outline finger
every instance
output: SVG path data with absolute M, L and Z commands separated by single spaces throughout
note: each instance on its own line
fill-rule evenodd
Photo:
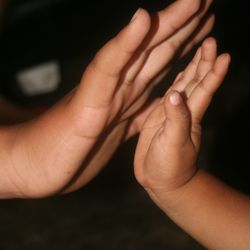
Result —
M 211 30 L 214 24 L 215 19 L 214 15 L 210 15 L 204 19 L 202 23 L 199 27 L 190 37 L 185 43 L 185 44 L 180 54 L 180 58 L 184 56 L 196 45 L 202 40 L 206 37 L 206 36 Z M 163 64 L 163 69 L 151 82 L 154 86 L 158 85 L 164 78 L 167 74 L 169 71 L 168 65 L 166 65 L 166 61 L 164 65 Z M 178 74 L 178 79 L 175 79 L 174 85 L 180 78 L 182 74 Z M 181 86 L 177 88 L 175 89 L 177 90 L 182 90 Z M 171 61 L 171 56 L 167 60 Z M 149 75 L 147 78 L 150 79 Z M 183 39 L 185 38 L 183 37 L 181 38 Z M 170 51 L 174 52 L 173 50 Z M 168 53 L 164 54 L 167 55 L 167 54 Z
M 77 94 L 75 99 L 79 101 L 82 105 L 91 106 L 99 106 L 107 104 L 111 101 L 115 90 L 119 81 L 120 73 L 143 41 L 150 28 L 150 18 L 147 12 L 140 8 L 129 24 L 115 37 L 104 46 L 97 54 L 85 72 L 82 78 L 81 83 L 78 89 Z
M 138 81 L 144 83 L 142 84 L 148 83 L 158 74 L 163 71 L 164 68 L 170 66 L 168 65 L 171 61 L 177 54 L 183 46 L 186 54 L 191 48 L 191 46 L 196 44 L 211 31 L 214 23 L 214 16 L 205 17 L 209 19 L 203 20 L 201 26 L 201 16 L 197 16 L 177 32 L 170 38 L 163 42 L 152 50 L 150 54 L 146 57 L 144 54 L 144 62 L 146 59 L 146 62 L 139 72 L 136 77 L 136 85 L 139 85 Z M 128 82 L 135 77 L 135 72 L 131 71 L 126 78 Z M 142 55 L 139 62 L 138 59 L 138 63 L 142 61 Z M 181 52 L 181 55 L 184 55 L 184 52 Z
M 182 71 L 180 72 L 179 72 L 175 80 L 174 81 L 173 85 L 179 81 L 181 81 L 179 80 L 183 77 L 183 73 L 185 72 Z
M 150 51 L 157 45 L 162 42 L 166 40 L 173 34 L 183 27 L 186 22 L 199 10 L 200 6 L 200 0 L 181 0 L 173 2 L 174 3 L 158 13 L 157 14 L 156 18 L 154 18 L 152 23 L 152 27 L 143 45 L 142 49 L 142 53 L 137 55 L 138 56 L 131 61 L 125 76 L 124 77 L 124 82 L 131 83 L 140 70 L 147 59 Z M 166 60 L 170 61 L 170 60 L 176 51 L 172 51 L 173 48 L 169 49 L 168 47 L 168 51 L 164 51 L 166 59 L 164 61 L 164 65 L 166 64 Z M 157 65 L 161 64 L 158 61 Z M 147 72 L 148 68 L 144 71 Z M 154 63 L 150 64 L 154 66 Z
M 168 93 L 172 90 L 176 90 L 180 92 L 184 91 L 185 88 L 189 81 L 193 78 L 196 71 L 201 55 L 200 47 L 196 53 L 194 57 L 190 63 L 187 67 L 184 72 L 180 72 L 177 76 L 174 82 L 167 92 Z M 189 41 L 182 51 L 180 58 L 181 57 L 182 57 L 187 53 L 208 34 L 211 30 L 214 24 L 215 19 L 213 15 L 209 15 L 204 21 L 201 26 L 197 29 L 195 33 L 193 33 L 191 38 L 189 38 Z M 154 86 L 158 85 L 165 77 L 169 71 L 168 67 L 162 70 L 159 74 L 155 76 L 151 82 Z
M 178 30 L 176 28 L 176 30 L 171 37 L 165 37 L 165 39 L 161 42 L 166 42 L 170 48 L 172 48 L 173 53 L 174 55 L 179 48 L 186 42 L 187 42 L 188 37 L 190 40 L 194 35 L 196 36 L 200 36 L 205 34 L 203 33 L 208 34 L 213 26 L 214 22 L 214 16 L 210 14 L 204 17 L 213 0 L 205 0 L 207 1 L 203 1 L 203 5 L 200 11 L 184 25 L 180 26 Z M 201 32 L 202 30 L 202 34 L 198 34 Z
M 189 79 L 187 86 L 185 88 L 185 92 L 187 97 L 189 97 L 192 92 L 192 91 L 207 74 L 212 68 L 214 65 L 216 59 L 217 53 L 217 47 L 216 40 L 212 38 L 207 38 L 203 43 L 201 47 L 201 57 L 197 67 L 197 69 L 192 77 L 192 79 Z
M 209 14 L 211 15 L 206 16 L 199 26 L 195 31 L 190 37 L 185 44 L 183 48 L 181 54 L 180 52 L 180 57 L 182 57 L 186 55 L 193 47 L 202 41 L 211 31 L 214 25 L 215 21 L 215 17 L 213 14 Z
M 172 4 L 163 10 L 157 13 L 156 18 L 158 21 L 156 29 L 157 29 L 157 36 L 153 36 L 153 37 L 150 41 L 147 47 L 154 47 L 160 43 L 165 40 L 177 31 L 200 9 L 201 1 L 199 0 L 178 0 L 180 1 L 176 1 Z
M 164 103 L 166 118 L 165 126 L 160 134 L 160 136 L 165 141 L 167 137 L 167 141 L 168 145 L 181 146 L 185 145 L 186 142 L 189 141 L 190 137 L 190 115 L 186 105 L 180 93 L 176 91 L 171 91 L 166 98 Z
M 215 21 L 215 16 L 213 15 L 208 15 L 201 24 L 188 40 L 181 53 L 180 56 L 181 57 L 185 56 L 192 48 L 202 40 L 203 40 L 206 35 L 211 31 Z M 186 84 L 186 82 L 181 82 L 179 81 L 182 76 L 183 76 L 183 72 L 180 72 L 175 80 L 173 84 L 167 92 L 168 93 L 172 90 L 174 89 L 181 92 L 185 88 Z M 150 84 L 154 85 L 152 86 L 157 86 L 166 76 L 169 71 L 169 67 L 165 67 L 161 72 L 152 79 Z M 195 63 L 193 66 L 194 70 L 196 68 Z M 197 63 L 199 58 L 197 55 Z M 188 76 L 187 76 L 187 77 L 191 78 Z
M 199 122 L 200 122 L 212 99 L 216 91 L 222 83 L 227 73 L 230 61 L 230 56 L 227 54 L 223 54 L 217 58 L 215 64 L 213 68 L 207 75 L 204 79 L 193 91 L 189 99 L 188 100 L 188 105 L 190 109 L 192 117 L 192 119 L 198 123 Z
M 201 48 L 198 48 L 196 53 L 195 55 L 184 71 L 180 74 L 177 77 L 174 83 L 167 92 L 168 93 L 173 90 L 180 91 L 178 92 L 183 92 L 189 82 L 194 77 L 196 70 L 197 72 L 198 65 L 201 59 Z

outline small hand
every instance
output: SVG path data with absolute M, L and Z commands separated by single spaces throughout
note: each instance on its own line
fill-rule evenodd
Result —
M 216 91 L 221 84 L 227 72 L 230 59 L 229 54 L 224 54 L 217 57 L 216 52 L 216 43 L 214 39 L 208 38 L 198 50 L 194 58 L 184 71 L 179 75 L 158 106 L 149 116 L 144 125 L 140 135 L 135 157 L 135 174 L 140 184 L 152 194 L 172 192 L 181 188 L 190 181 L 197 171 L 196 164 L 196 160 L 200 145 L 201 129 L 200 123 L 203 116 L 210 103 L 213 96 Z

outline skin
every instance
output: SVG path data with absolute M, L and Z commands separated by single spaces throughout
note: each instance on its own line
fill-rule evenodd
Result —
M 216 52 L 216 43 L 214 39 L 210 38 L 205 41 L 188 67 L 179 75 L 158 106 L 151 112 L 144 125 L 141 132 L 135 156 L 135 174 L 138 181 L 145 189 L 153 200 L 171 219 L 208 249 L 243 250 L 250 248 L 250 198 L 232 189 L 203 170 L 196 168 L 196 161 L 200 146 L 201 130 L 200 122 L 216 91 L 221 84 L 227 72 L 230 59 L 229 54 L 224 54 L 217 57 Z
M 152 19 L 145 10 L 140 9 L 135 18 L 115 37 L 100 50 L 84 72 L 79 86 L 50 110 L 34 120 L 18 125 L 0 128 L 1 165 L 0 172 L 0 196 L 4 198 L 20 197 L 18 198 L 35 198 L 73 191 L 83 186 L 96 176 L 111 157 L 119 145 L 132 136 L 138 133 L 146 117 L 159 101 L 157 98 L 152 104 L 147 101 L 152 90 L 168 72 L 170 68 L 170 63 L 178 51 L 180 56 L 185 54 L 211 30 L 214 22 L 213 15 L 204 16 L 213 0 L 206 0 L 201 10 L 201 0 L 179 0 L 156 14 Z
M 167 92 L 166 95 L 146 120 L 141 132 L 135 159 L 136 174 L 139 178 L 139 182 L 146 186 L 143 179 L 144 173 L 147 177 L 147 170 L 149 174 L 156 178 L 154 184 L 147 184 L 154 187 L 158 185 L 160 190 L 162 184 L 165 191 L 167 185 L 169 185 L 169 190 L 178 188 L 178 186 L 189 181 L 196 172 L 195 163 L 198 150 L 199 152 L 201 132 L 200 122 L 204 113 L 208 106 L 214 93 L 220 85 L 225 74 L 229 63 L 229 57 L 227 54 L 217 57 L 216 46 L 214 39 L 208 38 L 198 50 L 193 59 L 184 71 L 179 74 L 173 84 Z M 183 115 L 178 117 L 172 122 L 168 117 L 180 114 L 169 108 L 168 107 L 169 100 L 178 101 L 184 104 L 172 106 L 178 108 L 182 108 Z M 162 166 L 158 169 L 151 169 L 153 165 Z M 169 170 L 165 168 L 167 166 L 160 161 L 168 162 Z M 184 148 L 179 141 L 187 143 Z M 178 133 L 181 129 L 186 131 L 179 135 Z M 187 125 L 188 118 L 193 122 Z M 184 152 L 177 152 L 179 147 Z M 178 165 L 179 169 L 174 166 L 179 161 Z M 183 162 L 191 163 L 185 165 L 183 166 Z M 162 149 L 169 148 L 167 152 Z M 167 179 L 168 173 L 171 178 Z M 154 178 L 149 178 L 151 182 Z M 163 155 L 159 158 L 161 152 Z M 173 162 L 174 167 L 170 163 Z M 173 150 L 170 149 L 173 145 Z

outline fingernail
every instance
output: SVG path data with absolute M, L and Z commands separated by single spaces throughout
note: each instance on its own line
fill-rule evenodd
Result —
M 141 8 L 139 8 L 135 13 L 131 19 L 130 23 L 131 22 L 134 21 L 137 17 L 141 11 Z
M 175 106 L 180 105 L 182 103 L 182 99 L 181 95 L 177 92 L 175 92 L 171 94 L 169 98 L 171 104 Z

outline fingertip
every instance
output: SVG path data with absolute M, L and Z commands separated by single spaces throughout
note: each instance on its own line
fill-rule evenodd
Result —
M 231 55 L 229 53 L 225 53 L 221 55 L 221 60 L 223 60 L 226 68 L 227 71 L 229 67 L 231 62 Z
M 208 19 L 209 19 L 211 23 L 212 21 L 213 25 L 216 21 L 216 15 L 212 13 L 213 14 L 210 14 Z
M 186 0 L 186 2 L 186 3 L 190 8 L 191 6 L 191 9 L 194 15 L 195 14 L 197 13 L 201 10 L 202 6 L 202 0 Z M 184 1 L 185 1 L 185 0 L 182 0 Z
M 182 104 L 183 103 L 183 99 L 180 93 L 176 91 L 173 91 L 169 94 L 168 99 L 169 103 L 173 106 L 178 106 Z
M 151 21 L 151 18 L 149 14 L 146 10 L 142 8 L 138 8 L 135 12 L 130 21 L 129 25 L 134 25 L 134 23 L 141 22 L 143 22 L 145 26 L 149 26 Z
M 222 59 L 223 60 L 228 64 L 230 64 L 231 60 L 231 55 L 228 53 L 224 53 L 220 56 Z
M 217 59 L 214 67 L 215 68 L 215 72 L 219 75 L 225 75 L 227 72 L 231 61 L 231 57 L 229 53 L 225 53 L 221 54 Z
M 127 51 L 133 52 L 134 50 L 134 45 L 136 45 L 135 47 L 139 46 L 139 44 L 143 41 L 150 30 L 151 26 L 151 18 L 148 12 L 144 9 L 143 8 L 139 8 L 135 12 L 127 26 L 117 35 L 121 37 L 120 39 L 125 41 L 124 46 Z
M 215 38 L 211 37 L 209 37 L 203 42 L 202 47 L 202 60 L 207 61 L 214 61 L 216 59 L 217 51 L 217 43 Z
M 216 46 L 217 44 L 216 39 L 212 37 L 209 37 L 204 40 L 206 41 L 204 41 L 202 46 L 207 49 L 211 48 L 212 46 Z

